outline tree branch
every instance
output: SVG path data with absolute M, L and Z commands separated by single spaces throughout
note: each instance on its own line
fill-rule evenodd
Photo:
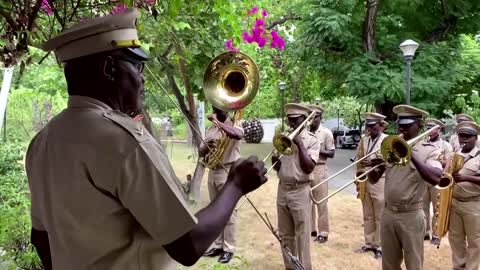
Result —
M 290 14 L 290 15 L 281 16 L 279 19 L 275 20 L 266 27 L 267 30 L 271 30 L 272 29 L 276 26 L 284 23 L 289 20 L 301 20 L 301 17 L 297 15 Z
M 33 28 L 34 23 L 37 17 L 38 12 L 39 12 L 42 1 L 43 0 L 37 0 L 37 1 L 34 6 L 31 13 L 30 12 L 29 19 L 27 27 L 27 30 L 31 32 Z
M 5 19 L 10 26 L 11 26 L 14 31 L 18 31 L 18 25 L 13 19 L 11 15 L 6 11 L 4 9 L 0 8 L 0 15 L 5 18 Z

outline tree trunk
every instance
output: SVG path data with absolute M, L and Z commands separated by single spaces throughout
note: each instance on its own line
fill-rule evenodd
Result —
M 370 53 L 375 51 L 376 42 L 375 37 L 375 27 L 377 16 L 379 0 L 367 0 L 367 7 L 365 19 L 363 25 L 363 47 L 365 52 Z

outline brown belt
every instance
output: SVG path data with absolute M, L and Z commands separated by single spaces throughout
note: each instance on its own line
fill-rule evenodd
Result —
M 480 201 L 480 196 L 474 196 L 472 197 L 463 198 L 453 197 L 453 198 L 458 201 L 461 202 L 475 202 Z
M 279 184 L 283 189 L 292 190 L 304 188 L 306 186 L 310 186 L 310 181 L 306 181 L 308 182 L 304 182 L 288 183 L 280 182 Z
M 419 201 L 419 202 L 412 203 L 398 204 L 391 204 L 386 202 L 385 204 L 385 208 L 390 210 L 394 212 L 407 212 L 416 210 L 421 209 L 423 209 L 423 201 Z

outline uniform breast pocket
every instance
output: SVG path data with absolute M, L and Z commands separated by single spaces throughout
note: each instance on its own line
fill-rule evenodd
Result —
M 473 162 L 471 161 L 466 163 L 463 168 L 465 174 L 471 175 L 475 175 L 479 173 L 479 168 L 478 164 L 475 163 L 477 162 Z

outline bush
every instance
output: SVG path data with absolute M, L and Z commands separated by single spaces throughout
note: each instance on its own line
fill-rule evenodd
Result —
M 0 241 L 1 259 L 7 263 L 9 269 L 22 269 L 31 270 L 42 269 L 41 262 L 34 248 L 30 242 L 31 219 L 30 218 L 30 203 L 28 181 L 23 166 L 23 160 L 25 145 L 9 143 L 9 144 L 0 145 L 0 217 Z

